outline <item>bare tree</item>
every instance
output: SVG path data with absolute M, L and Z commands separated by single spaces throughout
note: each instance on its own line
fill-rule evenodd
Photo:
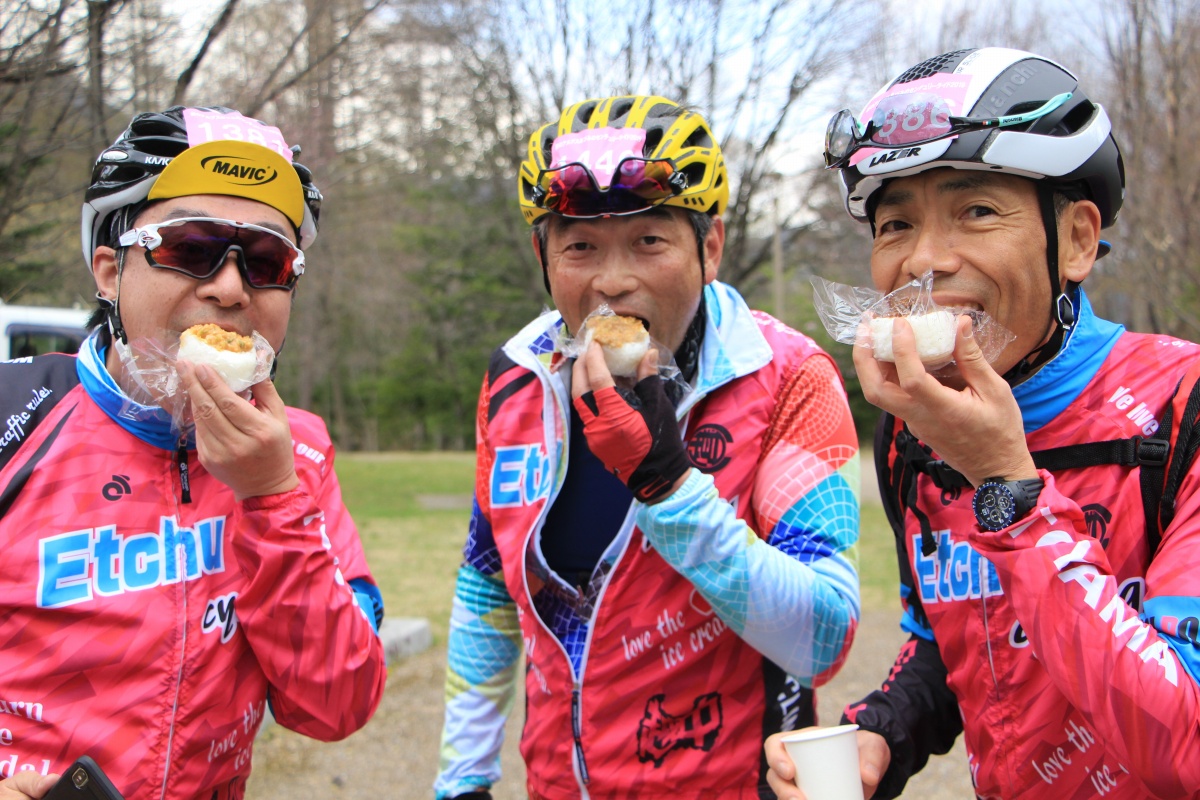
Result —
M 1200 4 L 1183 0 L 1118 0 L 1105 7 L 1101 40 L 1112 80 L 1108 109 L 1125 159 L 1128 190 L 1113 255 L 1101 263 L 1101 282 L 1108 291 L 1108 311 L 1137 329 L 1164 332 L 1195 338 L 1200 332 L 1200 227 L 1193 210 L 1200 195 L 1200 159 L 1195 152 L 1193 132 L 1200 123 L 1200 87 L 1194 79 L 1200 72 Z

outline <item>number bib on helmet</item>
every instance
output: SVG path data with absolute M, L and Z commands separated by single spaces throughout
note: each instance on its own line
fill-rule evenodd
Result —
M 236 112 L 229 113 L 195 108 L 186 108 L 183 112 L 189 147 L 217 140 L 228 140 L 243 141 L 272 149 L 291 162 L 292 153 L 280 130 L 273 126 L 269 126 Z
M 962 115 L 964 102 L 972 77 L 937 74 L 892 87 L 890 91 L 873 98 L 863 110 L 860 119 L 865 121 L 883 117 L 875 120 L 879 126 L 879 142 L 896 137 L 898 145 L 905 140 L 935 139 L 942 127 L 948 127 L 948 117 Z M 850 165 L 855 166 L 860 162 L 879 153 L 881 149 L 867 147 L 859 150 L 850 158 Z
M 611 186 L 613 173 L 623 159 L 631 157 L 641 159 L 647 131 L 640 128 L 617 129 L 606 127 L 564 134 L 553 141 L 551 148 L 552 162 L 549 168 L 554 169 L 573 163 L 581 163 L 591 172 L 600 188 Z

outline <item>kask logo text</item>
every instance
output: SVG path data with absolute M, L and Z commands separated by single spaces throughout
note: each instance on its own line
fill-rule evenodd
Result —
M 180 527 L 175 517 L 160 517 L 159 531 L 130 535 L 117 534 L 115 524 L 79 530 L 44 538 L 39 541 L 39 567 L 37 605 L 44 608 L 59 608 L 91 600 L 96 596 L 107 597 L 195 579 L 203 575 L 223 572 L 225 568 L 223 539 L 226 518 L 222 516 L 199 521 L 194 527 Z

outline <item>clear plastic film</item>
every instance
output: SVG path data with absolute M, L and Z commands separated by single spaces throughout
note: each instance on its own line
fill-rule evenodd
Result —
M 656 353 L 659 377 L 664 381 L 675 384 L 684 392 L 690 389 L 675 361 L 673 352 L 666 346 L 651 337 L 642 329 L 643 337 L 637 335 L 635 329 L 632 336 L 615 335 L 622 340 L 629 339 L 618 344 L 605 344 L 608 337 L 605 333 L 599 333 L 606 363 L 618 388 L 631 389 L 637 382 L 637 367 L 647 350 L 652 350 Z M 597 332 L 605 329 L 605 319 L 629 320 L 633 318 L 617 316 L 607 304 L 603 303 L 584 320 L 581 334 L 572 336 L 563 328 L 560 334 L 559 349 L 563 356 L 572 359 L 582 357 L 586 352 Z M 641 322 L 631 323 L 641 327 Z
M 115 338 L 114 346 L 132 381 L 128 394 L 131 401 L 143 406 L 158 406 L 170 415 L 175 429 L 181 432 L 189 430 L 192 426 L 190 401 L 178 372 L 178 361 L 183 360 L 212 367 L 235 393 L 249 399 L 250 387 L 270 377 L 275 355 L 274 350 L 263 336 L 256 331 L 251 333 L 252 350 L 242 353 L 234 353 L 217 349 L 192 337 L 185 344 L 181 353 L 181 332 L 167 331 L 157 338 L 138 338 L 126 344 Z
M 955 372 L 953 354 L 958 316 L 965 315 L 971 318 L 973 335 L 987 361 L 992 364 L 1015 336 L 986 313 L 972 308 L 939 306 L 932 298 L 933 276 L 931 272 L 888 294 L 871 289 L 834 283 L 818 277 L 812 278 L 815 307 L 828 333 L 838 342 L 871 348 L 875 359 L 894 363 L 892 344 L 892 326 L 895 318 L 904 318 L 912 328 L 921 360 L 932 375 Z

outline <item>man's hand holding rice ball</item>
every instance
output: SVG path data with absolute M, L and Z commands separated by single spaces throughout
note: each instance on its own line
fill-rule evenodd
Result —
M 232 388 L 240 385 L 242 392 L 248 375 L 253 376 L 257 363 L 252 339 L 210 324 L 192 327 L 181 336 L 178 372 L 190 399 L 196 431 L 197 450 L 201 463 L 212 475 L 233 489 L 238 500 L 290 491 L 300 484 L 295 469 L 290 429 L 285 406 L 271 380 L 265 379 L 249 387 L 254 401 L 252 405 Z
M 640 501 L 650 504 L 660 501 L 673 493 L 686 478 L 690 465 L 671 403 L 658 374 L 658 354 L 649 344 L 648 334 L 637 318 L 617 316 L 595 317 L 595 324 L 588 324 L 586 352 L 573 365 L 572 392 L 576 409 L 584 423 L 584 432 L 591 450 L 613 474 L 625 483 Z M 634 390 L 638 404 L 632 406 L 616 390 L 614 375 L 638 378 Z

